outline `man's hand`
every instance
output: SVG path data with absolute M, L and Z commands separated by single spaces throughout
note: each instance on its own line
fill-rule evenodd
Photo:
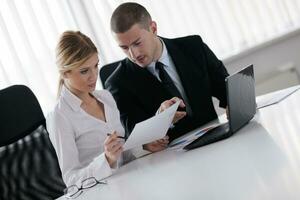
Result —
M 176 103 L 178 101 L 180 101 L 179 107 L 184 108 L 185 108 L 185 104 L 184 103 L 181 99 L 177 97 L 173 97 L 172 99 L 164 101 L 161 105 L 158 111 L 159 111 L 159 113 L 164 111 L 165 110 L 169 107 Z M 186 112 L 184 111 L 177 111 L 175 114 L 175 115 L 172 122 L 174 124 L 184 117 L 186 116 Z
M 166 149 L 168 145 L 169 141 L 169 137 L 167 136 L 166 136 L 163 138 L 150 143 L 146 144 L 143 145 L 143 149 L 144 149 L 151 152 L 156 152 Z
M 115 130 L 114 132 L 105 139 L 104 144 L 104 150 L 106 158 L 111 168 L 112 167 L 113 167 L 116 162 L 121 155 L 121 154 L 123 151 L 123 144 L 117 136 L 117 134 Z

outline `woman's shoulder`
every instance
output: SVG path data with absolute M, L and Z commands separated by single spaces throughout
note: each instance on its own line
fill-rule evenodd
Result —
M 67 117 L 65 116 L 68 112 L 66 108 L 66 104 L 65 106 L 64 103 L 60 100 L 58 100 L 52 109 L 47 115 L 46 120 L 49 121 L 55 121 L 59 120 L 58 121 L 63 119 Z

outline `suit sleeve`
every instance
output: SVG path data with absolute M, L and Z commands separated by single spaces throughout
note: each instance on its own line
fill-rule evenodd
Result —
M 110 91 L 114 98 L 117 104 L 120 114 L 121 121 L 125 129 L 125 133 L 126 137 L 128 137 L 133 129 L 135 125 L 135 124 L 148 118 L 149 118 L 148 114 L 142 109 L 134 99 L 134 95 L 130 94 L 130 90 L 126 90 L 126 84 L 120 84 L 112 83 L 112 81 L 107 81 L 105 87 Z
M 206 58 L 208 75 L 209 75 L 210 85 L 212 89 L 212 95 L 218 99 L 220 101 L 219 106 L 225 108 L 227 105 L 227 100 L 225 82 L 225 78 L 229 75 L 225 67 L 222 62 L 216 56 L 208 46 L 199 38 L 200 39 L 202 48 Z

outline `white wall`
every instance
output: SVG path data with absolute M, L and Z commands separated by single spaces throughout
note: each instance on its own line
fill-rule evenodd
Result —
M 248 50 L 230 58 L 223 60 L 224 63 L 230 74 L 231 73 L 237 70 L 250 64 L 254 64 L 255 75 L 256 83 L 256 94 L 258 95 L 285 88 L 294 85 L 299 84 L 300 60 L 300 28 L 290 33 Z

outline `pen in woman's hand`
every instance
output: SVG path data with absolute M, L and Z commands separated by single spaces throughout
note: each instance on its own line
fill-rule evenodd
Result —
M 123 136 L 117 136 L 117 138 L 120 138 L 125 140 L 126 138 Z M 113 135 L 111 133 L 107 133 L 107 136 Z

